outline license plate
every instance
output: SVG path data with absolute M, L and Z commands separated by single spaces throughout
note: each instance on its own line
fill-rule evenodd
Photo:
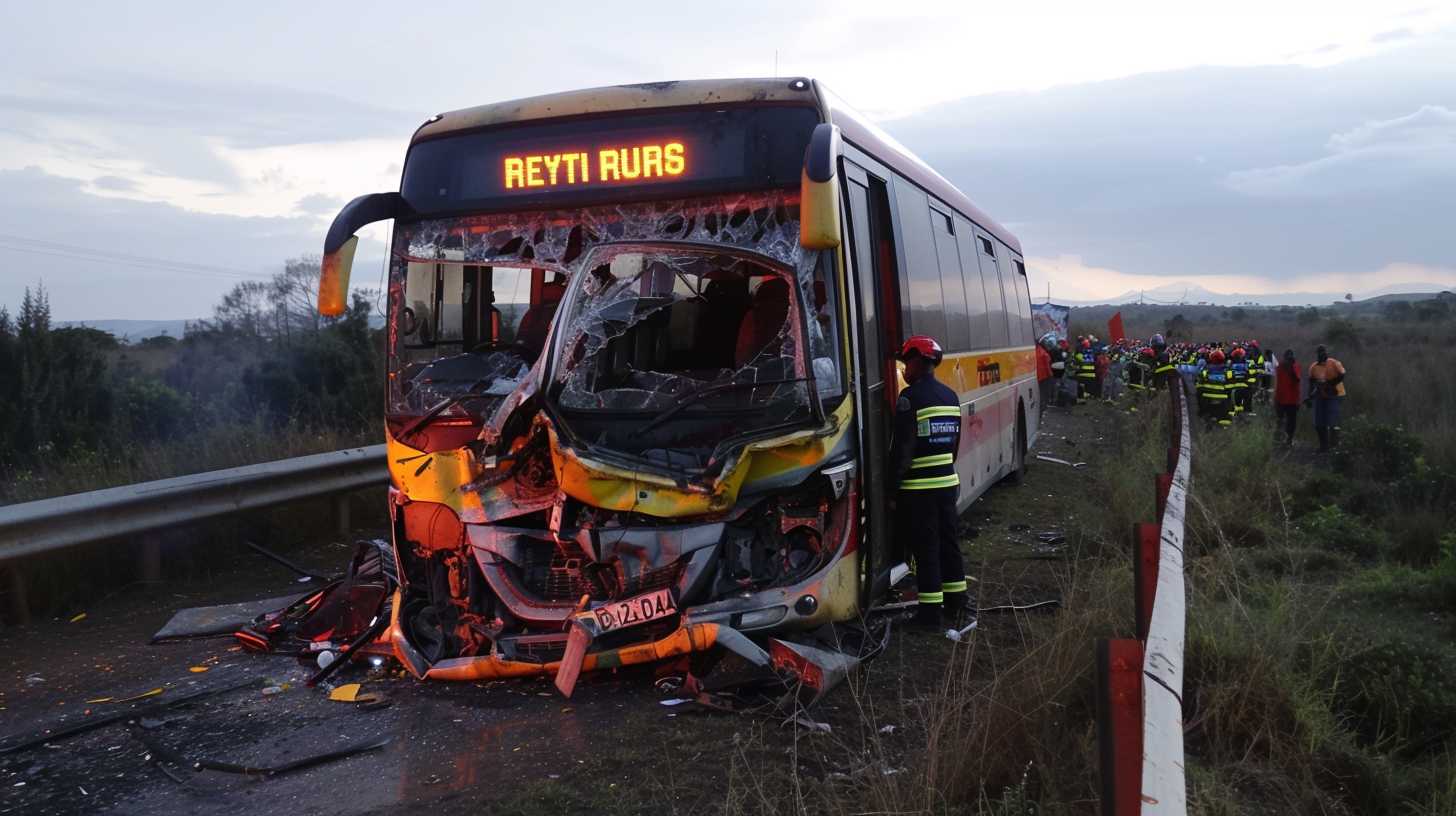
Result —
M 624 600 L 609 603 L 590 611 L 602 633 L 631 627 L 668 617 L 677 613 L 677 608 L 669 588 L 663 588 Z

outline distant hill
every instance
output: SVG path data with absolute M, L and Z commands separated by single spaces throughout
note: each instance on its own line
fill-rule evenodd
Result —
M 1222 307 L 1243 306 L 1262 306 L 1269 307 L 1313 305 L 1321 307 L 1344 301 L 1344 293 L 1326 292 L 1302 292 L 1267 294 L 1219 293 L 1195 284 L 1175 282 L 1144 290 L 1131 290 L 1111 298 L 1094 300 L 1053 300 L 1071 306 L 1117 305 L 1126 304 L 1169 305 L 1198 305 Z M 1355 301 L 1427 300 L 1436 297 L 1445 287 L 1430 282 L 1393 285 L 1355 294 Z
M 196 321 L 180 320 L 133 320 L 119 319 L 111 320 L 60 321 L 55 324 L 59 327 L 75 327 L 82 326 L 96 329 L 110 333 L 123 342 L 135 343 L 148 338 L 163 335 L 168 335 L 180 339 L 184 333 L 186 323 Z

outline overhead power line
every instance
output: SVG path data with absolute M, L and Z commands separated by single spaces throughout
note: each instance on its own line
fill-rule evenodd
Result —
M 272 277 L 270 273 L 252 272 L 235 268 L 181 261 L 112 251 L 0 233 L 0 249 L 38 255 L 56 257 L 159 271 L 179 273 L 203 277 L 239 279 L 266 279 Z

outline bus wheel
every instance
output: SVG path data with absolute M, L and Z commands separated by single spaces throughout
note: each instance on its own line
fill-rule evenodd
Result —
M 1025 478 L 1027 467 L 1027 433 L 1023 409 L 1018 408 L 1018 412 L 1013 463 L 1013 469 L 1006 475 L 1005 480 L 1008 484 L 1021 484 Z

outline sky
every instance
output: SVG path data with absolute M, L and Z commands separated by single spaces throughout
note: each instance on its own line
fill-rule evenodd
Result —
M 25 287 L 44 281 L 56 320 L 197 318 L 237 281 L 268 276 L 290 257 L 315 253 L 338 206 L 358 194 L 397 189 L 404 148 L 419 122 L 439 111 L 581 87 L 686 78 L 807 75 L 821 80 L 925 158 L 1023 241 L 1034 295 L 1082 301 L 1183 283 L 1226 293 L 1373 292 L 1406 285 L 1456 286 L 1456 7 L 1432 2 L 1227 2 L 1190 12 L 1165 2 L 1025 2 L 1003 10 L 970 3 L 738 2 L 676 6 L 538 1 L 530 4 L 251 3 L 246 11 L 168 2 L 12 4 L 0 37 L 0 305 L 16 306 Z M 377 281 L 385 230 L 366 232 L 354 281 Z

